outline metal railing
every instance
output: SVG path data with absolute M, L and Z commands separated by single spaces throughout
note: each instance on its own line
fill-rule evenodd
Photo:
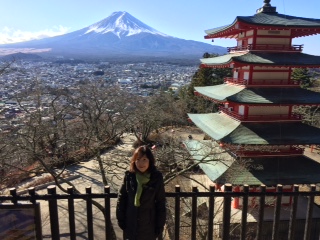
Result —
M 208 208 L 205 212 L 207 221 L 206 226 L 200 225 L 206 229 L 206 239 L 210 240 L 215 239 L 229 240 L 236 239 L 244 240 L 253 239 L 259 240 L 270 239 L 274 240 L 285 239 L 292 240 L 296 239 L 311 240 L 319 238 L 320 224 L 320 220 L 313 216 L 315 204 L 314 201 L 316 196 L 320 196 L 320 191 L 316 191 L 316 185 L 310 185 L 309 191 L 300 191 L 298 185 L 294 185 L 292 193 L 283 191 L 282 185 L 278 185 L 275 192 L 268 192 L 265 185 L 260 185 L 260 191 L 250 192 L 248 185 L 244 185 L 242 191 L 233 191 L 233 186 L 230 184 L 224 184 L 224 191 L 216 191 L 214 186 L 210 186 L 209 192 L 199 192 L 197 187 L 193 187 L 191 192 L 181 192 L 180 186 L 175 186 L 175 192 L 167 192 L 166 197 L 173 205 L 172 215 L 169 216 L 171 220 L 167 219 L 167 229 L 172 226 L 173 227 L 168 239 L 181 239 L 181 230 L 187 227 L 181 224 L 182 215 L 181 204 L 183 199 L 190 199 L 190 227 L 188 233 L 188 239 L 196 240 L 198 237 L 197 230 L 199 226 L 197 222 L 197 216 L 199 209 L 198 200 L 202 198 L 206 199 Z M 60 239 L 59 217 L 58 212 L 59 201 L 63 200 L 67 200 L 67 207 L 69 226 L 70 231 L 68 239 L 76 239 L 77 231 L 77 227 L 75 223 L 75 215 L 76 209 L 75 200 L 82 199 L 86 204 L 86 209 L 81 211 L 86 211 L 86 223 L 81 223 L 87 225 L 87 239 L 94 239 L 94 221 L 92 205 L 94 199 L 99 199 L 104 201 L 104 219 L 105 239 L 112 239 L 112 227 L 110 209 L 110 200 L 117 198 L 117 193 L 110 193 L 110 188 L 106 186 L 103 193 L 92 193 L 90 187 L 86 187 L 86 194 L 75 194 L 72 187 L 68 187 L 68 194 L 57 194 L 56 190 L 56 186 L 52 185 L 47 188 L 47 194 L 43 195 L 37 195 L 34 188 L 29 189 L 27 194 L 22 195 L 18 195 L 15 188 L 10 189 L 10 195 L 0 195 L 1 206 L 9 202 L 14 207 L 27 202 L 35 205 L 42 201 L 48 201 L 50 218 L 51 239 L 56 240 Z M 241 216 L 238 222 L 234 222 L 231 216 L 232 202 L 234 198 L 242 198 Z M 286 221 L 281 220 L 282 197 L 290 196 L 292 200 L 290 207 L 290 218 Z M 250 208 L 248 200 L 253 197 L 259 198 L 259 203 L 256 207 L 257 217 L 256 222 L 248 221 L 247 216 Z M 264 218 L 266 203 L 266 198 L 272 196 L 275 198 L 273 219 L 268 221 Z M 221 223 L 215 223 L 216 213 L 216 204 L 218 200 L 222 198 Z M 298 198 L 302 197 L 307 199 L 307 207 L 304 209 L 298 209 Z M 305 215 L 304 219 L 297 219 L 297 212 L 304 211 Z M 297 232 L 299 228 L 303 228 L 303 232 Z M 237 226 L 237 231 L 233 230 L 235 225 Z M 43 239 L 39 237 L 34 239 Z
M 255 51 L 282 51 L 297 52 L 301 52 L 303 49 L 303 45 L 295 45 L 277 44 L 258 44 L 252 45 L 254 44 L 249 44 L 245 46 L 241 46 L 227 47 L 227 51 L 229 52 L 244 51 L 250 51 L 248 50 Z

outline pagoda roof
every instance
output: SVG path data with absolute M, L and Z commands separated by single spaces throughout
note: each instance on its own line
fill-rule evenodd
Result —
M 320 129 L 300 122 L 270 122 L 266 123 L 256 122 L 241 122 L 232 118 L 226 114 L 218 112 L 220 113 L 196 114 L 188 114 L 189 117 L 195 125 L 213 139 L 224 143 L 246 145 L 301 145 L 320 144 Z
M 285 67 L 320 67 L 320 56 L 316 56 L 303 53 L 271 52 L 260 52 L 251 52 L 233 53 L 211 58 L 205 58 L 201 59 L 201 67 L 211 67 L 215 68 L 220 67 L 229 67 L 233 64 L 235 67 L 240 66 L 246 66 L 250 65 L 259 66 Z
M 290 104 L 301 105 L 305 104 L 307 105 L 320 104 L 320 94 L 306 89 L 298 88 L 245 88 L 241 86 L 226 84 L 222 84 L 218 85 L 199 87 L 195 87 L 195 90 L 200 94 L 206 97 L 219 101 L 224 102 L 228 101 L 240 103 L 245 104 Z
M 236 159 L 225 151 L 222 151 L 216 143 L 212 141 L 208 140 L 199 141 L 195 140 L 188 140 L 183 143 L 194 160 L 200 162 L 200 166 L 202 169 L 212 181 L 214 181 L 230 168 Z
M 235 185 L 241 185 L 246 184 L 251 185 L 259 185 L 264 184 L 268 186 L 275 186 L 278 184 L 288 185 L 297 184 L 303 184 L 320 183 L 320 164 L 317 162 L 305 156 L 275 157 L 266 157 L 252 158 L 237 160 L 226 153 L 221 153 L 215 143 L 211 141 L 202 141 L 190 140 L 184 142 L 184 144 L 194 160 L 199 162 L 199 166 L 212 181 L 222 184 L 227 183 L 231 183 Z
M 237 16 L 233 23 L 224 26 L 211 29 L 205 31 L 206 35 L 205 38 L 220 38 L 225 37 L 232 38 L 236 38 L 239 33 L 245 30 L 256 29 L 279 30 L 286 30 L 291 29 L 293 37 L 297 37 L 306 36 L 315 34 L 320 33 L 320 19 L 309 18 L 299 17 L 282 14 L 276 12 L 270 13 L 265 13 L 261 12 L 263 13 L 258 13 L 252 16 Z
M 220 184 L 229 183 L 236 185 L 242 185 L 247 184 L 253 186 L 258 186 L 262 184 L 269 186 L 275 186 L 278 184 L 288 185 L 297 184 L 303 184 L 320 183 L 320 164 L 317 162 L 305 156 L 275 157 L 263 157 L 255 158 L 235 159 L 229 154 L 221 152 L 215 143 L 209 140 L 205 141 L 188 140 L 184 142 L 184 144 L 194 160 L 199 162 L 200 167 L 211 180 Z

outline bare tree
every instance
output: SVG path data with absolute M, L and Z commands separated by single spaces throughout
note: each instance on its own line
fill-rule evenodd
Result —
M 122 118 L 124 110 L 126 107 L 126 102 L 122 101 L 123 96 L 120 90 L 115 88 L 108 88 L 110 89 L 101 88 L 99 84 L 95 83 L 93 84 L 85 85 L 81 86 L 77 94 L 70 96 L 70 101 L 78 115 L 79 123 L 82 128 L 81 135 L 78 136 L 83 143 L 87 151 L 91 152 L 97 161 L 99 166 L 99 170 L 101 175 L 103 184 L 107 185 L 108 183 L 105 170 L 101 156 L 104 151 L 114 145 L 118 141 L 120 137 L 126 130 L 126 120 Z
M 141 144 L 148 144 L 150 141 L 150 136 L 151 134 L 159 131 L 162 127 L 172 127 L 175 125 L 182 125 L 187 124 L 186 107 L 183 101 L 176 100 L 171 94 L 165 93 L 160 93 L 159 95 L 155 95 L 148 98 L 135 96 L 134 101 L 134 105 L 131 106 L 130 112 L 130 116 L 127 120 L 130 129 L 135 135 L 140 143 Z
M 1 75 L 5 74 L 9 72 L 12 66 L 12 65 L 15 61 L 15 59 L 10 60 L 12 61 L 8 61 L 0 62 L 0 75 Z

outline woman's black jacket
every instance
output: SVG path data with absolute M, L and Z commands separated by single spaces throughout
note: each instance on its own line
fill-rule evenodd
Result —
M 137 188 L 136 174 L 126 170 L 123 183 L 119 190 L 116 213 L 119 226 L 124 232 L 125 239 L 134 240 L 154 240 L 163 230 L 165 223 L 166 216 L 165 195 L 164 185 L 162 173 L 155 169 L 150 172 L 150 180 L 144 187 L 140 199 L 140 207 L 134 207 L 134 201 Z

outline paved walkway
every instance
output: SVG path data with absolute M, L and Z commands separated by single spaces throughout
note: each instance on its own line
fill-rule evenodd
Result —
M 73 166 L 68 167 L 68 171 L 79 176 L 70 182 L 82 193 L 85 193 L 86 187 L 91 187 L 93 193 L 104 193 L 104 185 L 102 182 L 98 169 L 97 161 L 93 159 Z M 132 149 L 132 144 L 135 138 L 131 135 L 125 135 L 122 139 L 123 144 L 120 144 L 103 155 L 102 158 L 106 161 L 115 161 L 115 157 L 121 160 L 119 164 L 125 169 L 127 165 L 125 160 Z M 86 205 L 85 200 L 75 200 L 75 214 L 77 239 L 87 239 L 87 232 Z M 61 239 L 69 239 L 69 226 L 67 202 L 66 200 L 59 200 L 59 223 Z M 93 207 L 94 235 L 94 239 L 105 239 L 105 230 L 103 214 L 95 207 Z M 122 181 L 124 169 L 119 170 L 108 168 L 107 173 L 108 181 L 114 184 L 110 184 L 111 192 L 117 192 L 118 188 Z M 43 226 L 43 231 L 44 239 L 51 239 L 50 231 L 48 204 L 46 201 L 41 201 L 41 210 Z M 115 214 L 116 203 L 116 199 L 111 199 L 111 218 L 118 240 L 122 239 L 122 230 L 118 227 Z M 47 189 L 45 188 L 41 190 L 37 190 L 38 194 L 47 194 Z M 103 199 L 97 199 L 97 201 L 104 205 Z M 57 188 L 57 193 L 62 193 L 62 191 Z M 67 183 L 61 186 L 68 187 Z
M 304 155 L 320 163 L 320 155 L 316 149 L 306 148 L 305 147 Z

